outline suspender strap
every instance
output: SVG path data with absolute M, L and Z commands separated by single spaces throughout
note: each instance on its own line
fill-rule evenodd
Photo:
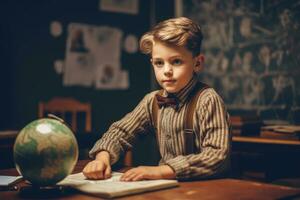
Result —
M 191 154 L 194 152 L 194 140 L 193 121 L 193 117 L 198 98 L 203 91 L 208 87 L 206 84 L 199 82 L 196 85 L 189 95 L 188 103 L 187 108 L 185 112 L 184 123 L 184 129 L 185 153 L 186 155 Z M 156 98 L 154 97 L 152 105 L 152 122 L 155 129 L 157 141 L 159 146 L 160 126 L 159 128 L 158 118 L 159 120 L 158 112 L 159 108 L 158 107 Z M 159 92 L 158 90 L 158 94 L 162 95 L 164 90 L 160 90 Z
M 157 141 L 158 147 L 159 145 L 159 137 L 160 131 L 158 125 L 159 127 L 158 118 L 158 111 L 159 107 L 158 106 L 156 97 L 155 96 L 152 104 L 152 122 L 155 130 L 154 130 L 156 135 Z M 163 90 L 159 90 L 158 93 L 160 95 L 164 94 L 163 93 Z
M 186 155 L 194 153 L 194 145 L 195 147 L 194 140 L 195 140 L 194 137 L 195 137 L 193 129 L 193 119 L 194 113 L 198 98 L 203 91 L 208 87 L 206 84 L 199 82 L 197 84 L 191 93 L 190 92 L 189 99 L 187 104 L 187 108 L 185 113 L 184 122 L 184 128 L 185 148 L 185 153 Z

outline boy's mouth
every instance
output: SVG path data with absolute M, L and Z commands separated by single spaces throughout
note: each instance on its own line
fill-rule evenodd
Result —
M 161 82 L 166 83 L 172 83 L 176 81 L 174 80 L 164 80 Z

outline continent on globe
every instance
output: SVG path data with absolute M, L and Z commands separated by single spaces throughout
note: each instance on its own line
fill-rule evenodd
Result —
M 36 186 L 50 186 L 55 184 L 63 179 L 72 172 L 76 164 L 78 157 L 78 145 L 73 132 L 63 122 L 56 119 L 47 118 L 43 118 L 34 121 L 25 126 L 20 132 L 17 137 L 14 146 L 14 160 L 16 168 L 23 178 Z

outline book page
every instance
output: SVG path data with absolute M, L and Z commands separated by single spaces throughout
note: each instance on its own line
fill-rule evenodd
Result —
M 67 182 L 71 184 L 79 184 L 79 185 L 84 183 L 87 184 L 87 183 L 96 184 L 108 182 L 119 181 L 123 173 L 116 172 L 112 172 L 112 177 L 108 179 L 102 180 L 92 180 L 88 179 L 84 176 L 82 172 L 81 173 L 73 174 L 70 175 L 66 177 L 63 181 L 63 183 L 65 183 Z
M 163 180 L 165 179 L 157 180 L 152 180 L 134 181 L 130 182 L 120 181 L 120 177 L 121 177 L 123 173 L 113 172 L 111 178 L 104 180 L 90 180 L 86 179 L 84 175 L 80 173 L 70 175 L 62 181 L 57 184 L 60 185 L 70 186 L 83 192 L 104 197 L 112 197 L 119 196 L 147 191 L 154 190 L 171 187 L 177 186 L 178 184 L 177 180 Z
M 13 184 L 18 182 L 18 181 L 22 180 L 22 176 L 12 176 L 0 175 L 0 186 L 9 186 Z

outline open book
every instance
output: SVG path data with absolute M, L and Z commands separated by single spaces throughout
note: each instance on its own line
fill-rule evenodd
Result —
M 86 179 L 82 173 L 73 174 L 66 177 L 65 179 L 58 183 L 58 185 L 69 186 L 84 193 L 91 194 L 97 196 L 106 198 L 110 198 L 133 194 L 149 191 L 157 190 L 167 188 L 178 186 L 178 182 L 175 180 L 163 180 L 165 179 L 157 180 L 149 180 L 130 182 L 125 182 L 119 180 L 123 173 L 113 172 L 111 178 L 104 180 L 90 180 Z

